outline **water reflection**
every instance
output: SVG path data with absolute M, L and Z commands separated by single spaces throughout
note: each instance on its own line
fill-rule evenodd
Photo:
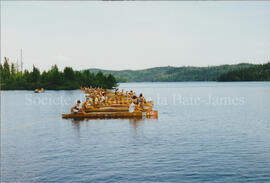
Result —
M 138 127 L 142 125 L 145 120 L 151 119 L 150 121 L 156 120 L 157 119 L 145 118 L 118 118 L 120 119 L 116 118 L 116 119 L 114 117 L 113 120 L 123 120 L 126 121 L 128 120 L 131 127 L 136 131 Z M 72 124 L 72 125 L 76 130 L 80 130 L 81 126 L 82 121 L 83 122 L 98 121 L 112 120 L 112 119 L 96 119 L 86 118 L 82 118 L 80 119 L 73 119 L 71 120 Z
M 145 118 L 131 118 L 133 119 L 129 119 L 129 122 L 135 131 L 136 131 L 138 127 L 143 123 L 141 122 L 145 120 Z
M 85 121 L 84 119 L 72 119 L 72 126 L 77 130 L 81 129 L 80 128 L 80 122 Z

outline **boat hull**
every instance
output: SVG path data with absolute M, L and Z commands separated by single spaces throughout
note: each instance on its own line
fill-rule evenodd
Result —
M 131 105 L 129 104 L 95 104 L 97 105 L 93 105 L 98 108 L 99 107 L 128 107 Z M 151 103 L 147 103 L 142 105 L 145 107 L 151 107 L 154 105 Z
M 87 112 L 128 112 L 129 110 L 129 108 L 125 107 L 101 107 L 99 108 L 88 108 L 84 109 L 86 113 Z
M 147 111 L 145 112 L 131 112 L 133 113 L 127 112 L 96 112 L 90 113 L 80 112 L 76 114 L 62 114 L 62 118 L 71 118 L 75 119 L 82 118 L 144 118 L 142 117 L 151 118 L 157 118 L 158 116 L 158 111 Z
M 83 110 L 86 112 L 127 112 L 129 111 L 129 107 L 88 107 Z M 152 107 L 148 106 L 143 106 L 143 109 L 141 110 L 146 111 L 152 111 Z

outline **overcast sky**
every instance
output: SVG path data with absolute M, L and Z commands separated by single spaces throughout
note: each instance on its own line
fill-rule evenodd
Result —
M 241 2 L 231 1 L 225 2 L 205 1 L 198 1 L 184 2 L 180 1 L 122 2 L 95 2 L 87 1 L 71 2 L 65 1 L 55 2 L 45 1 L 33 2 L 29 1 L 25 2 L 14 1 L 10 2 L 1 2 L 1 61 L 5 55 L 14 61 L 19 57 L 21 47 L 23 51 L 23 59 L 25 67 L 29 70 L 34 64 L 42 70 L 47 70 L 54 64 L 58 65 L 61 69 L 66 66 L 71 66 L 75 69 L 97 68 L 118 70 L 127 69 L 139 69 L 162 66 L 181 66 L 185 65 L 200 66 L 227 64 L 233 64 L 241 62 L 260 63 L 270 61 L 270 2 Z

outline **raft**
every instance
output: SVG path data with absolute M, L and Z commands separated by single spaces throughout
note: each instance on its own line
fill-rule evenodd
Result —
M 129 108 L 127 107 L 101 107 L 97 108 L 93 107 L 87 107 L 83 110 L 86 112 L 125 112 L 129 111 Z
M 127 107 L 97 107 L 99 108 L 93 107 L 87 107 L 83 109 L 85 110 L 83 111 L 88 112 L 128 112 L 129 110 L 129 108 Z M 151 111 L 152 109 L 152 107 L 143 107 L 143 111 Z
M 62 118 L 72 118 L 76 119 L 81 118 L 144 118 L 142 117 L 149 118 L 157 118 L 158 116 L 158 111 L 147 111 L 145 112 L 131 112 L 133 113 L 127 112 L 90 112 L 92 113 L 79 112 L 76 114 L 62 114 Z
M 98 108 L 101 107 L 129 107 L 130 106 L 129 102 L 128 104 L 99 104 L 93 105 Z M 152 102 L 148 102 L 142 105 L 145 107 L 152 107 L 153 105 L 153 103 Z

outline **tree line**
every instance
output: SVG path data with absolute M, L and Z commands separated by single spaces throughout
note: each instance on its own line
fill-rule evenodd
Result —
M 223 74 L 218 77 L 218 81 L 270 81 L 270 62 L 265 64 L 260 64 L 249 67 L 236 70 L 229 72 Z
M 217 81 L 217 79 L 221 74 L 226 73 L 230 71 L 237 70 L 243 68 L 247 68 L 253 66 L 253 64 L 243 63 L 233 65 L 223 65 L 217 66 L 199 67 L 187 66 L 177 67 L 173 67 L 169 66 L 165 67 L 158 67 L 140 70 L 123 70 L 119 71 L 109 70 L 100 70 L 106 74 L 112 74 L 117 77 L 118 81 L 125 82 L 171 82 L 194 81 Z M 97 73 L 100 69 L 90 69 L 91 72 Z
M 101 72 L 94 74 L 88 70 L 82 71 L 76 71 L 69 67 L 65 67 L 63 71 L 60 71 L 56 65 L 52 66 L 49 71 L 44 71 L 41 73 L 39 69 L 33 65 L 32 71 L 25 70 L 22 72 L 17 70 L 14 63 L 10 64 L 8 58 L 4 57 L 4 64 L 0 63 L 1 90 L 33 90 L 37 88 L 43 88 L 51 90 L 68 90 L 77 89 L 81 86 L 88 87 L 90 86 L 95 87 L 101 87 L 104 89 L 111 89 L 117 86 L 117 82 L 115 78 L 112 74 L 105 75 Z

